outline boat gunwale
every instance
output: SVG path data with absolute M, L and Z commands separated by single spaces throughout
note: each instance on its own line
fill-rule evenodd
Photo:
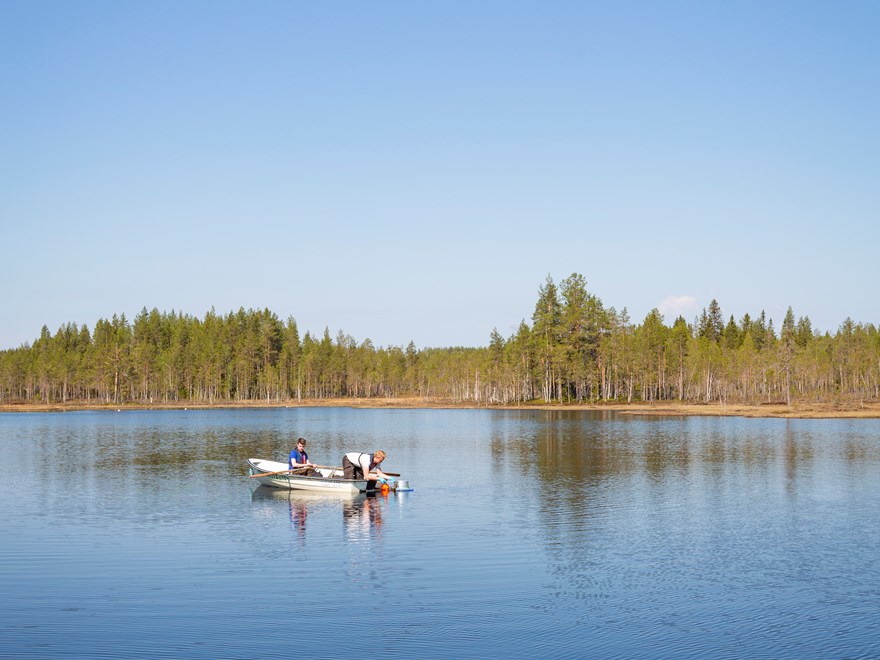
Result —
M 334 492 L 342 490 L 344 486 L 350 486 L 360 492 L 366 492 L 368 480 L 363 479 L 348 479 L 344 477 L 297 475 L 291 474 L 272 474 L 273 470 L 269 470 L 254 463 L 256 461 L 263 463 L 274 463 L 280 466 L 286 466 L 283 463 L 262 459 L 250 458 L 248 462 L 252 476 L 263 484 L 264 480 L 275 481 L 291 486 L 296 483 L 328 484 L 327 491 Z M 331 483 L 335 487 L 330 487 Z

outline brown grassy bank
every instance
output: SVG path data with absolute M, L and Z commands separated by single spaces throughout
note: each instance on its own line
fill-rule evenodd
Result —
M 115 410 L 204 409 L 270 407 L 329 407 L 439 409 L 467 409 L 480 408 L 526 410 L 593 410 L 637 415 L 775 417 L 784 418 L 880 418 L 880 401 L 862 402 L 793 403 L 791 408 L 784 403 L 754 404 L 733 404 L 713 403 L 705 404 L 672 402 L 588 404 L 550 404 L 534 403 L 518 405 L 495 405 L 460 403 L 449 400 L 411 398 L 328 399 L 281 402 L 252 401 L 218 402 L 211 404 L 99 404 L 83 402 L 74 402 L 50 404 L 34 404 L 18 403 L 0 404 L 0 412 L 61 412 L 79 410 Z

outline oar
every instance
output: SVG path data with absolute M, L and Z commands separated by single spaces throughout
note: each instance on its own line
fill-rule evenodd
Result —
M 299 468 L 271 472 L 267 472 L 251 475 L 249 475 L 249 478 L 255 478 L 281 474 L 295 473 L 312 468 L 330 469 L 335 471 L 337 470 L 341 471 L 342 467 L 334 466 L 312 465 L 314 466 L 307 466 Z M 400 473 L 387 472 L 383 473 L 389 476 L 399 477 Z
M 249 475 L 249 478 L 255 478 L 268 476 L 281 474 L 292 473 L 300 472 L 304 470 L 309 469 L 308 467 L 303 467 L 299 468 L 285 470 L 272 472 L 266 472 L 257 474 Z
M 324 469 L 339 470 L 341 471 L 344 468 L 337 466 L 314 465 L 312 467 Z M 385 475 L 397 477 L 402 476 L 398 473 L 388 472 L 383 471 Z

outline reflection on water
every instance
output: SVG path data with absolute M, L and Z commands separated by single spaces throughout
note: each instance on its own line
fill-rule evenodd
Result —
M 877 419 L 864 424 L 786 420 L 645 419 L 634 423 L 564 414 L 552 414 L 553 422 L 534 426 L 519 437 L 497 433 L 492 440 L 493 468 L 498 478 L 513 474 L 535 489 L 536 515 L 557 599 L 540 605 L 550 613 L 567 608 L 581 625 L 592 625 L 596 611 L 627 621 L 635 635 L 675 642 L 693 622 L 692 606 L 711 613 L 713 629 L 736 639 L 743 636 L 736 627 L 784 626 L 812 651 L 832 652 L 838 648 L 827 627 L 817 630 L 803 609 L 805 603 L 848 603 L 853 597 L 851 578 L 864 572 L 875 596 L 880 575 L 874 562 L 862 551 L 866 539 L 878 540 L 880 438 Z M 846 624 L 835 633 L 849 635 Z
M 799 431 L 795 428 L 808 423 L 801 420 L 748 420 L 721 418 L 654 418 L 627 420 L 619 418 L 603 419 L 609 414 L 568 413 L 556 411 L 544 413 L 544 423 L 523 425 L 522 434 L 494 433 L 491 440 L 492 464 L 496 470 L 512 461 L 523 476 L 555 484 L 597 484 L 606 479 L 641 473 L 652 478 L 664 478 L 671 474 L 687 474 L 695 470 L 706 470 L 717 473 L 726 469 L 761 469 L 783 463 L 790 478 L 799 470 L 809 470 L 818 455 L 833 451 L 835 458 L 851 463 L 880 460 L 880 445 L 865 439 L 876 439 L 876 432 L 839 433 L 832 430 L 832 435 L 818 434 L 812 430 Z M 875 426 L 878 420 L 864 420 L 866 426 Z M 814 424 L 832 424 L 831 420 L 819 420 Z M 755 422 L 754 428 L 749 428 L 749 422 Z
M 545 656 L 648 657 L 767 656 L 878 657 L 880 509 L 880 420 L 768 420 L 640 417 L 560 411 L 432 411 L 325 409 L 243 411 L 176 411 L 0 416 L 0 586 L 0 649 L 12 656 L 256 657 L 253 639 L 286 639 L 291 621 L 300 622 L 314 639 L 333 639 L 332 655 L 362 654 L 361 640 L 380 630 L 388 652 L 408 656 Z M 353 446 L 382 447 L 416 492 L 373 496 L 311 493 L 259 486 L 247 477 L 247 457 L 285 460 L 294 438 L 308 437 L 314 461 L 330 464 Z
M 308 507 L 306 502 L 293 498 L 289 498 L 290 514 L 290 518 L 292 529 L 301 540 L 305 539 L 306 522 L 308 511 Z
M 304 542 L 306 538 L 306 525 L 308 516 L 309 502 L 306 494 L 294 491 L 279 489 L 260 485 L 253 491 L 252 500 L 256 503 L 263 503 L 270 502 L 274 504 L 280 501 L 286 501 L 290 527 L 293 534 L 300 542 Z
M 360 542 L 381 536 L 382 521 L 382 501 L 388 499 L 388 495 L 370 493 L 344 502 L 342 509 L 343 522 L 346 530 L 346 538 L 351 541 Z
M 389 506 L 389 501 L 405 497 L 405 494 L 362 493 L 358 494 L 338 493 L 313 493 L 306 491 L 281 489 L 261 485 L 254 489 L 251 498 L 256 507 L 260 508 L 265 515 L 278 516 L 282 506 L 286 504 L 286 510 L 294 536 L 301 540 L 305 539 L 307 522 L 310 510 L 339 510 L 342 521 L 346 540 L 352 542 L 361 542 L 380 538 L 383 521 L 382 507 Z

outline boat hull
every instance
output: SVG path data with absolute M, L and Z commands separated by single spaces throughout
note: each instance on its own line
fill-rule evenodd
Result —
M 289 490 L 298 490 L 325 493 L 354 494 L 367 491 L 367 480 L 345 479 L 341 469 L 335 469 L 321 468 L 316 471 L 322 476 L 307 476 L 288 474 L 268 474 L 264 477 L 259 475 L 288 469 L 288 464 L 272 461 L 253 458 L 248 460 L 250 474 L 261 484 L 270 487 Z

